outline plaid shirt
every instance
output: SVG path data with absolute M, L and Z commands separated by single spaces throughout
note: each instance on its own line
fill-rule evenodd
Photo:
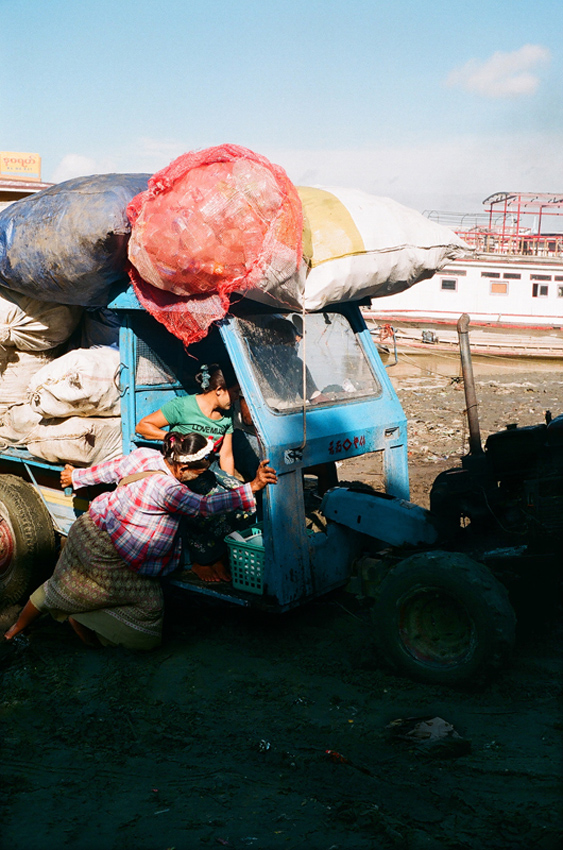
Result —
M 120 557 L 136 572 L 152 576 L 166 575 L 178 567 L 181 551 L 180 536 L 176 534 L 182 515 L 207 517 L 211 514 L 240 509 L 251 512 L 255 510 L 256 504 L 250 485 L 246 484 L 229 492 L 203 497 L 194 493 L 172 475 L 160 453 L 153 449 L 139 448 L 127 456 L 98 464 L 86 469 L 73 469 L 72 480 L 74 489 L 101 483 L 114 483 L 129 475 L 150 470 L 160 470 L 167 474 L 149 476 L 96 497 L 89 506 L 89 515 L 97 526 L 108 533 Z

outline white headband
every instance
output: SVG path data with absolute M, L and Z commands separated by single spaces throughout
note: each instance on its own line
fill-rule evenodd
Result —
M 181 463 L 191 463 L 202 459 L 212 452 L 214 447 L 214 439 L 208 436 L 206 446 L 196 453 L 188 455 L 174 455 L 174 461 Z

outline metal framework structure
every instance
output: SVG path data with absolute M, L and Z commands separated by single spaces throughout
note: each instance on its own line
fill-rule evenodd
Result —
M 526 256 L 563 258 L 563 233 L 561 227 L 550 232 L 541 232 L 547 220 L 552 224 L 554 217 L 563 216 L 563 195 L 547 193 L 500 192 L 490 196 L 483 201 L 485 212 L 473 214 L 439 213 L 435 211 L 425 211 L 426 216 L 450 227 L 471 247 L 480 253 L 504 254 Z

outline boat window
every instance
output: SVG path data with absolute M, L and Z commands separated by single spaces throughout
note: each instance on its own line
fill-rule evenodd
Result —
M 548 287 L 546 284 L 542 284 L 534 283 L 532 290 L 532 297 L 544 297 L 548 296 Z
M 559 298 L 563 298 L 563 285 L 559 285 L 558 288 L 557 297 Z
M 457 289 L 457 279 L 441 279 L 441 290 L 456 291 Z
M 555 281 L 563 281 L 563 275 L 555 275 L 554 278 Z
M 381 386 L 371 368 L 364 350 L 346 318 L 338 313 L 324 312 L 306 315 L 305 325 L 306 342 L 303 338 L 303 320 L 301 314 L 267 315 L 256 315 L 236 320 L 261 391 L 268 406 L 277 412 L 290 412 L 301 408 L 303 404 L 303 384 L 307 401 L 311 405 L 340 403 L 381 394 Z
M 504 295 L 508 294 L 508 283 L 500 282 L 492 282 L 490 289 L 491 294 L 500 294 Z
M 521 279 L 521 274 L 519 273 L 515 273 L 505 272 L 507 273 L 503 273 L 503 278 L 506 279 Z
M 481 273 L 481 277 L 490 278 L 500 278 L 500 272 L 494 272 L 484 271 L 482 272 Z
M 551 275 L 537 274 L 531 274 L 530 277 L 531 280 L 542 281 L 551 281 L 552 277 Z

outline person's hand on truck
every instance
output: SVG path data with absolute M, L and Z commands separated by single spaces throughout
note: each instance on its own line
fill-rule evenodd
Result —
M 69 464 L 66 464 L 61 472 L 60 478 L 61 488 L 65 489 L 72 486 L 72 473 L 75 467 Z
M 249 482 L 253 493 L 257 492 L 263 489 L 268 485 L 277 483 L 277 475 L 274 469 L 268 466 L 270 460 L 266 459 L 261 461 L 258 467 L 254 481 Z

